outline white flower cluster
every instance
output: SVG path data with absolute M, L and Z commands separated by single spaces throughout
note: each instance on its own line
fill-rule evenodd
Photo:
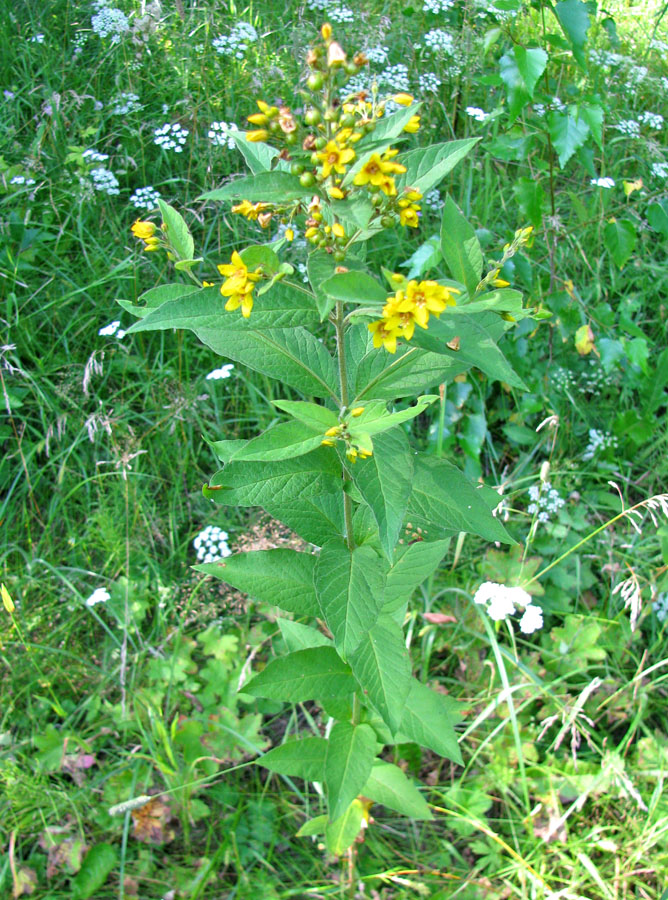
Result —
M 167 123 L 162 126 L 154 130 L 154 144 L 167 151 L 172 150 L 177 153 L 182 153 L 185 142 L 190 130 L 182 128 L 178 123 Z
M 473 599 L 476 604 L 485 606 L 487 613 L 493 621 L 503 621 L 519 610 L 524 610 L 519 623 L 520 629 L 523 633 L 530 634 L 542 627 L 543 623 L 542 609 L 531 602 L 531 595 L 520 586 L 510 587 L 493 582 L 485 582 L 477 590 Z
M 454 0 L 424 0 L 423 11 L 430 12 L 435 14 L 447 12 L 454 6 Z
M 631 119 L 620 121 L 617 125 L 611 126 L 621 133 L 631 138 L 639 138 L 640 134 L 640 125 L 638 121 Z
M 596 186 L 600 188 L 609 189 L 613 188 L 615 185 L 615 180 L 610 177 L 600 177 L 598 178 L 593 178 L 589 181 L 592 186 Z
M 129 201 L 135 208 L 149 210 L 153 209 L 157 206 L 157 202 L 161 195 L 159 191 L 151 186 L 147 186 L 136 189 L 130 197 Z
M 665 622 L 668 617 L 668 590 L 657 594 L 653 604 L 653 610 L 657 618 L 661 623 Z
M 350 78 L 346 85 L 346 93 L 350 96 L 365 91 L 371 94 L 371 80 L 368 73 L 362 72 Z
M 550 373 L 550 379 L 556 388 L 563 391 L 578 390 L 583 393 L 597 393 L 607 384 L 607 377 L 600 366 L 592 360 L 587 370 L 576 374 L 569 370 L 559 366 Z
M 355 16 L 352 10 L 348 7 L 344 5 L 328 5 L 326 12 L 328 17 L 330 20 L 339 24 L 353 23 L 355 20 Z
M 664 121 L 663 115 L 646 110 L 641 113 L 638 117 L 639 123 L 647 125 L 650 128 L 654 130 L 659 130 L 663 127 Z
M 4 89 L 3 91 L 3 95 L 4 99 L 8 101 L 14 99 L 16 94 L 12 91 L 8 89 Z
M 438 211 L 444 206 L 444 202 L 438 189 L 434 188 L 426 193 L 422 199 L 422 205 L 434 211 Z
M 432 29 L 425 34 L 423 39 L 426 49 L 433 53 L 453 55 L 455 51 L 454 39 L 452 35 L 443 29 Z
M 125 336 L 126 332 L 120 328 L 120 320 L 115 320 L 98 330 L 98 335 L 103 336 L 115 337 L 120 340 Z
M 386 63 L 390 49 L 386 46 L 382 46 L 378 45 L 378 46 L 370 48 L 364 51 L 364 55 L 366 56 L 370 63 L 378 64 L 381 65 Z
M 111 107 L 110 111 L 112 115 L 126 115 L 141 110 L 142 106 L 139 101 L 139 97 L 136 93 L 130 92 L 121 92 L 118 97 L 111 101 Z
M 82 157 L 86 162 L 104 162 L 109 159 L 109 155 L 100 153 L 92 149 L 88 149 L 83 152 Z
M 234 367 L 234 364 L 226 364 L 221 367 L 213 370 L 206 375 L 206 380 L 220 380 L 229 378 Z
M 42 33 L 38 33 L 30 38 L 30 42 L 32 43 L 36 43 L 43 44 L 45 40 L 45 35 Z
M 110 598 L 109 592 L 104 588 L 98 588 L 85 600 L 85 605 L 88 607 L 92 607 L 101 602 L 107 602 Z
M 10 181 L 10 185 L 19 185 L 30 186 L 36 183 L 35 179 L 21 175 L 14 175 Z
M 212 123 L 207 135 L 210 141 L 217 146 L 226 146 L 230 149 L 235 149 L 236 143 L 230 132 L 239 132 L 238 126 L 234 123 L 227 123 L 222 121 Z
M 661 85 L 663 89 L 664 90 L 668 92 L 668 77 L 664 76 L 662 76 L 660 80 Z
M 111 43 L 115 44 L 119 42 L 122 35 L 130 30 L 129 20 L 125 14 L 120 9 L 102 6 L 96 14 L 91 17 L 91 25 L 93 32 L 103 39 L 111 36 Z
M 115 175 L 111 171 L 104 167 L 100 167 L 91 170 L 90 175 L 95 190 L 103 192 L 109 195 L 118 195 L 120 192 L 119 183 Z
M 565 501 L 560 495 L 557 489 L 553 488 L 549 481 L 545 481 L 538 484 L 530 486 L 528 493 L 531 500 L 532 501 L 527 508 L 527 512 L 531 515 L 537 515 L 538 522 L 543 523 L 547 523 L 550 518 L 550 514 L 555 513 L 565 505 Z
M 426 93 L 435 93 L 442 83 L 441 79 L 434 73 L 426 72 L 419 75 L 419 89 Z
M 648 68 L 645 66 L 632 65 L 629 69 L 627 74 L 628 80 L 631 85 L 637 85 L 647 77 L 648 73 Z
M 309 283 L 309 278 L 306 264 L 302 262 L 297 262 L 296 267 L 298 271 L 302 277 L 302 281 L 305 283 Z
M 331 0 L 307 0 L 307 8 L 313 11 L 325 12 L 330 4 Z
M 610 448 L 615 449 L 618 445 L 618 439 L 609 432 L 604 432 L 593 428 L 588 431 L 589 437 L 589 442 L 582 455 L 582 459 L 586 461 L 593 459 L 595 455 L 599 452 Z
M 199 562 L 208 563 L 215 562 L 223 558 L 231 555 L 231 551 L 227 543 L 228 533 L 216 526 L 207 526 L 194 538 L 193 545 L 197 554 L 197 558 Z
M 400 92 L 409 92 L 410 86 L 408 68 L 405 64 L 400 63 L 386 68 L 378 75 L 378 81 L 382 84 L 386 85 L 392 90 Z
M 668 162 L 659 162 L 657 163 L 653 163 L 650 168 L 651 174 L 655 177 L 659 178 L 664 179 L 668 178 Z
M 466 110 L 467 115 L 479 122 L 484 122 L 491 115 L 480 108 L 468 106 Z
M 228 35 L 221 35 L 211 41 L 213 48 L 221 55 L 232 56 L 241 61 L 248 49 L 249 44 L 254 43 L 258 40 L 258 35 L 256 29 L 250 24 L 243 22 L 239 22 L 232 29 Z

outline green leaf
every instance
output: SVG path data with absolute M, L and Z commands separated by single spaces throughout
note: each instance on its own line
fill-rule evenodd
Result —
M 457 710 L 455 701 L 430 689 L 416 679 L 411 679 L 408 695 L 404 709 L 397 740 L 402 742 L 413 741 L 461 765 L 463 762 L 454 726 L 461 718 Z
M 303 837 L 324 834 L 329 821 L 328 816 L 326 815 L 321 815 L 307 821 L 296 833 L 296 837 Z
M 282 617 L 280 617 L 276 620 L 289 652 L 321 646 L 331 646 L 333 642 L 317 629 Z
M 314 326 L 320 320 L 312 296 L 283 282 L 275 285 L 255 303 L 251 316 L 246 319 L 237 311 L 225 311 L 225 299 L 221 297 L 219 287 L 208 287 L 189 292 L 184 292 L 175 298 L 161 303 L 159 307 L 151 311 L 127 330 L 133 332 L 177 328 L 193 330 L 198 336 L 201 332 L 232 331 L 248 332 L 266 329 L 286 329 L 298 326 Z
M 580 104 L 577 108 L 579 112 L 579 116 L 588 124 L 593 137 L 600 149 L 603 149 L 602 133 L 602 129 L 604 114 L 602 107 L 599 105 Z
M 381 154 L 398 138 L 405 140 L 408 136 L 403 130 L 413 116 L 417 114 L 422 104 L 418 103 L 398 110 L 392 114 L 377 120 L 373 133 L 365 144 L 364 152 L 357 158 L 344 177 L 343 187 L 350 185 L 359 171 L 363 168 L 374 153 Z
M 321 433 L 338 424 L 338 416 L 330 409 L 321 405 L 303 401 L 273 400 L 273 405 L 292 416 L 300 422 Z
M 122 299 L 115 301 L 125 310 L 138 317 L 145 317 L 154 309 L 169 301 L 201 291 L 195 284 L 165 284 L 150 289 L 140 295 L 139 300 L 143 302 L 141 306 Z
M 270 661 L 264 670 L 243 687 L 243 693 L 268 699 L 280 700 L 294 703 L 329 697 L 335 698 L 343 694 L 352 693 L 357 686 L 350 669 L 342 660 L 333 647 L 320 647 L 297 651 Z
M 474 312 L 481 312 L 487 310 L 492 310 L 498 313 L 509 313 L 518 321 L 525 317 L 527 313 L 522 306 L 522 293 L 510 288 L 501 288 L 486 293 L 477 295 L 475 300 L 467 301 L 455 307 L 448 308 L 448 315 L 455 319 L 459 316 L 467 316 Z
M 360 800 L 355 799 L 341 817 L 335 821 L 327 824 L 325 831 L 325 842 L 328 852 L 335 856 L 342 856 L 353 843 L 361 830 L 365 817 L 364 806 Z
M 590 131 L 587 121 L 583 118 L 576 119 L 571 115 L 552 111 L 547 115 L 548 130 L 553 144 L 558 154 L 559 162 L 562 169 L 576 150 L 583 145 Z
M 280 151 L 262 142 L 257 143 L 248 141 L 244 132 L 235 131 L 230 134 L 244 158 L 251 172 L 256 175 L 270 170 L 274 166 L 279 169 L 289 170 L 289 163 L 277 158 Z
M 664 198 L 657 202 L 651 203 L 647 208 L 647 218 L 652 228 L 660 233 L 668 239 L 668 199 Z
M 398 766 L 376 758 L 373 763 L 370 775 L 361 793 L 374 801 L 413 819 L 418 820 L 431 820 L 433 816 L 424 798 L 413 783 Z
M 572 45 L 573 55 L 582 68 L 586 70 L 586 61 L 584 53 L 584 47 L 590 23 L 589 14 L 586 3 L 581 0 L 564 0 L 554 6 L 553 10 L 566 36 Z
M 104 884 L 110 874 L 117 864 L 118 859 L 117 852 L 111 844 L 107 843 L 95 844 L 85 855 L 80 869 L 71 881 L 71 887 L 73 900 L 86 900 L 94 895 Z
M 344 812 L 361 791 L 369 777 L 376 750 L 376 738 L 373 729 L 367 724 L 353 725 L 348 722 L 339 722 L 333 727 L 328 740 L 324 771 L 324 780 L 327 792 L 330 819 L 335 822 Z
M 394 400 L 401 397 L 412 396 L 435 385 L 451 380 L 456 375 L 468 369 L 471 365 L 459 360 L 453 353 L 452 358 L 412 346 L 400 344 L 396 354 L 389 354 L 382 348 L 371 348 L 360 360 L 355 373 L 355 405 L 364 402 L 367 397 L 383 398 Z
M 350 272 L 336 274 L 321 283 L 321 288 L 325 293 L 336 301 L 361 304 L 385 304 L 388 297 L 388 291 L 373 277 L 363 272 Z
M 349 434 L 354 437 L 356 432 L 368 435 L 376 435 L 394 428 L 399 425 L 414 418 L 421 413 L 430 405 L 438 399 L 438 395 L 425 395 L 418 398 L 414 406 L 392 413 L 388 413 L 386 401 L 371 400 L 366 403 L 361 414 L 348 422 Z
M 331 540 L 322 547 L 315 568 L 314 579 L 315 589 L 322 614 L 339 650 L 347 659 L 359 645 L 361 640 L 377 620 L 381 605 L 385 576 L 381 561 L 373 549 L 367 546 L 356 547 L 352 552 L 341 540 Z
M 513 186 L 513 192 L 523 217 L 528 220 L 536 229 L 542 225 L 543 209 L 545 198 L 545 193 L 542 187 L 538 181 L 528 177 L 519 177 Z
M 271 604 L 298 615 L 318 615 L 319 609 L 313 583 L 313 578 L 317 556 L 310 554 L 297 552 L 288 548 L 269 549 L 235 554 L 215 563 L 201 564 L 193 568 L 222 580 L 259 601 Z
M 231 461 L 249 460 L 260 461 L 268 461 L 294 458 L 308 453 L 318 448 L 323 440 L 323 431 L 315 435 L 312 428 L 300 422 L 291 421 L 276 425 L 249 441 L 232 455 Z
M 489 508 L 477 490 L 464 474 L 449 462 L 420 453 L 415 455 L 415 472 L 407 516 L 415 532 L 421 526 L 423 537 L 427 540 L 441 539 L 463 532 L 477 534 L 489 541 L 513 542 L 500 521 L 493 517 Z
M 515 44 L 513 50 L 518 70 L 529 97 L 533 97 L 534 90 L 538 81 L 545 70 L 548 59 L 548 55 L 542 48 L 526 48 L 519 44 Z
M 613 219 L 606 224 L 604 231 L 604 243 L 615 264 L 621 269 L 632 255 L 636 245 L 637 237 L 636 229 L 630 220 L 617 220 Z
M 422 244 L 418 248 L 405 262 L 399 264 L 399 267 L 409 269 L 405 277 L 409 280 L 422 278 L 429 270 L 436 267 L 440 262 L 442 258 L 439 235 L 433 235 Z
M 183 260 L 189 260 L 193 258 L 194 254 L 194 242 L 187 225 L 180 213 L 162 200 L 158 199 L 157 203 L 161 213 L 164 225 L 166 226 L 166 236 L 177 257 Z
M 406 166 L 406 173 L 398 175 L 396 179 L 398 194 L 406 187 L 411 187 L 425 194 L 440 183 L 447 174 L 470 152 L 480 139 L 476 137 L 433 145 L 427 148 L 409 151 L 401 156 L 401 163 Z
M 438 541 L 418 541 L 414 543 L 401 545 L 397 548 L 394 562 L 387 575 L 384 596 L 383 612 L 387 614 L 394 612 L 409 600 L 414 590 L 432 574 L 444 556 L 451 542 L 447 539 Z
M 516 44 L 513 51 L 504 54 L 499 61 L 500 76 L 506 88 L 509 103 L 510 121 L 512 123 L 532 97 L 536 83 L 545 69 L 548 57 L 546 52 L 539 48 L 532 48 L 528 49 Z
M 323 781 L 325 762 L 329 743 L 323 738 L 315 737 L 308 737 L 300 740 L 292 740 L 272 749 L 256 760 L 255 763 L 279 774 L 298 777 L 308 781 Z
M 299 177 L 283 171 L 271 171 L 234 179 L 222 187 L 202 194 L 197 200 L 212 200 L 217 201 L 226 200 L 245 199 L 251 202 L 262 202 L 282 204 L 303 198 L 310 198 L 319 191 L 313 188 L 304 188 L 300 183 Z
M 474 295 L 482 276 L 483 260 L 482 248 L 475 232 L 449 195 L 443 210 L 440 238 L 443 257 L 453 279 L 465 286 L 470 296 Z
M 304 497 L 300 496 L 282 500 L 275 503 L 269 499 L 265 501 L 264 508 L 272 516 L 285 524 L 303 539 L 320 547 L 329 540 L 344 535 L 343 495 L 338 482 L 336 491 Z
M 374 441 L 374 451 L 372 457 L 364 460 L 359 460 L 352 470 L 354 481 L 365 501 L 371 509 L 377 523 L 381 544 L 386 555 L 390 560 L 399 536 L 411 490 L 413 469 L 413 460 L 407 436 L 401 429 L 395 429 L 379 436 Z
M 365 696 L 374 706 L 392 732 L 398 731 L 410 685 L 410 676 L 411 668 L 401 628 L 388 616 L 381 616 L 369 633 L 365 635 L 354 654 L 349 658 L 354 675 L 362 688 Z

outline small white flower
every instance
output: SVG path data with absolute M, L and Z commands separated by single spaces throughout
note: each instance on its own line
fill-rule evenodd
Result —
M 147 186 L 136 189 L 130 197 L 129 201 L 135 208 L 149 210 L 153 209 L 157 206 L 157 202 L 161 196 L 160 192 L 151 186 Z
M 216 526 L 207 526 L 197 535 L 193 541 L 193 545 L 197 554 L 198 561 L 208 563 L 217 561 L 232 554 L 227 542 L 228 533 Z
M 228 149 L 235 149 L 237 145 L 231 133 L 240 131 L 235 123 L 227 123 L 223 121 L 221 122 L 213 122 L 207 135 L 210 141 L 217 146 L 227 146 Z
M 229 378 L 234 367 L 233 364 L 226 364 L 221 367 L 212 371 L 206 375 L 206 380 L 218 380 L 225 379 Z
M 88 607 L 92 607 L 101 602 L 107 602 L 110 598 L 110 593 L 104 588 L 98 588 L 86 599 L 85 604 Z
M 509 616 L 513 615 L 515 611 L 515 606 L 505 590 L 492 597 L 487 608 L 487 613 L 493 621 L 503 621 Z
M 536 605 L 528 604 L 519 622 L 520 629 L 523 633 L 530 634 L 543 627 L 543 616 L 542 609 Z
M 467 107 L 466 110 L 467 115 L 479 122 L 484 122 L 490 115 L 480 108 L 474 107 Z
M 116 177 L 111 171 L 104 167 L 99 167 L 90 171 L 90 175 L 95 190 L 103 192 L 109 195 L 118 195 L 120 192 L 119 183 Z
M 429 93 L 435 93 L 442 83 L 440 78 L 435 73 L 429 72 L 425 72 L 420 75 L 419 82 L 419 87 L 421 91 Z
M 524 608 L 531 604 L 531 595 L 520 586 L 506 587 L 506 596 L 517 606 Z
M 387 61 L 389 50 L 388 46 L 376 46 L 365 50 L 364 53 L 370 63 L 381 64 L 385 64 Z
M 655 177 L 659 178 L 664 179 L 668 178 L 668 162 L 659 162 L 657 163 L 653 163 L 651 167 L 651 174 Z
M 111 115 L 126 115 L 141 110 L 142 106 L 139 101 L 139 97 L 136 93 L 130 92 L 121 92 L 118 97 L 111 101 Z
M 103 162 L 109 159 L 109 155 L 100 153 L 92 149 L 87 149 L 82 153 L 82 158 L 88 162 Z
M 601 188 L 608 189 L 615 187 L 615 180 L 610 177 L 601 177 L 599 178 L 593 178 L 590 180 L 590 184 Z
M 125 336 L 125 331 L 120 328 L 120 320 L 115 320 L 98 330 L 98 335 L 103 336 L 114 336 L 119 339 Z
M 172 150 L 177 153 L 181 153 L 190 130 L 182 128 L 178 123 L 167 123 L 162 126 L 154 130 L 154 143 L 167 151 Z

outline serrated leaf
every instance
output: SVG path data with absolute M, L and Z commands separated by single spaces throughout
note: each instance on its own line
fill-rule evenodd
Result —
M 194 241 L 185 221 L 179 212 L 161 199 L 158 199 L 157 203 L 161 213 L 164 225 L 166 226 L 166 236 L 177 257 L 183 260 L 191 260 L 194 255 Z
M 291 421 L 276 425 L 254 438 L 248 441 L 232 455 L 231 461 L 266 461 L 279 460 L 298 457 L 317 449 L 322 444 L 323 432 L 315 435 L 312 428 L 300 422 Z
M 539 182 L 534 179 L 527 177 L 518 178 L 513 186 L 513 193 L 524 218 L 528 220 L 536 229 L 542 225 L 543 207 L 545 200 L 545 193 Z
M 400 608 L 410 597 L 415 589 L 427 579 L 434 571 L 447 551 L 450 543 L 449 539 L 431 542 L 420 541 L 410 544 L 401 545 L 397 548 L 394 561 L 387 575 L 384 596 L 383 612 L 389 614 Z
M 341 817 L 335 821 L 327 824 L 325 831 L 325 841 L 328 852 L 335 856 L 341 856 L 350 847 L 357 837 L 362 827 L 365 816 L 364 806 L 360 800 L 355 799 Z
M 569 114 L 552 111 L 547 115 L 548 129 L 553 144 L 558 154 L 560 168 L 564 167 L 575 151 L 583 145 L 590 131 L 587 121 L 583 118 L 578 119 Z
M 373 549 L 367 546 L 356 547 L 352 552 L 342 541 L 334 540 L 323 545 L 315 567 L 314 583 L 319 605 L 328 627 L 332 633 L 338 649 L 346 659 L 358 647 L 361 640 L 377 620 L 382 601 L 382 594 L 385 578 L 383 567 L 379 558 Z
M 271 661 L 264 670 L 243 687 L 243 693 L 255 696 L 295 703 L 327 697 L 335 698 L 354 691 L 357 687 L 350 668 L 345 664 L 333 647 L 320 647 L 297 651 Z
M 261 757 L 255 760 L 256 764 L 279 774 L 303 778 L 304 780 L 323 782 L 325 763 L 329 743 L 324 738 L 316 737 L 308 737 L 298 740 L 292 740 L 270 750 Z
M 636 245 L 637 237 L 636 229 L 630 220 L 611 220 L 606 225 L 604 231 L 604 244 L 616 265 L 621 269 L 632 255 Z
M 515 44 L 513 48 L 516 64 L 524 86 L 530 98 L 533 97 L 533 92 L 538 81 L 545 70 L 548 59 L 548 54 L 541 48 L 526 48 L 519 44 Z
M 418 526 L 422 529 L 422 536 L 427 540 L 441 539 L 462 532 L 477 534 L 489 541 L 513 542 L 500 521 L 493 517 L 489 508 L 479 492 L 461 471 L 447 461 L 420 453 L 415 456 L 413 488 L 408 508 L 407 516 L 415 532 Z
M 287 611 L 299 615 L 317 615 L 319 610 L 313 582 L 316 559 L 314 555 L 297 552 L 287 547 L 234 554 L 216 563 L 199 564 L 195 569 L 222 580 L 259 601 L 274 604 Z
M 374 706 L 392 732 L 397 731 L 403 714 L 404 706 L 410 687 L 410 675 L 411 669 L 401 629 L 393 620 L 386 616 L 382 616 L 370 631 L 363 638 L 354 654 L 349 658 L 354 675 L 362 688 L 365 696 Z
M 309 626 L 281 617 L 276 620 L 289 652 L 321 646 L 332 646 L 332 641 L 316 628 Z
M 440 233 L 441 249 L 443 257 L 453 279 L 465 286 L 470 296 L 474 295 L 476 288 L 482 277 L 483 259 L 482 249 L 474 229 L 465 218 L 449 195 L 444 206 Z
M 572 47 L 574 57 L 582 68 L 586 70 L 586 61 L 584 53 L 584 47 L 590 23 L 589 14 L 586 3 L 581 0 L 564 0 L 552 8 L 562 28 Z
M 312 197 L 314 193 L 318 193 L 317 189 L 303 187 L 298 177 L 283 171 L 271 171 L 233 179 L 221 188 L 206 192 L 197 199 L 219 201 L 224 200 L 243 199 L 253 202 L 262 202 L 282 204 L 294 200 Z
M 80 869 L 70 882 L 73 900 L 86 900 L 94 895 L 104 884 L 117 863 L 118 857 L 117 852 L 111 844 L 105 843 L 95 844 L 85 855 Z
M 433 816 L 427 803 L 414 784 L 399 767 L 383 760 L 375 759 L 369 777 L 361 793 L 374 801 L 413 819 L 418 820 L 431 820 Z
M 411 187 L 425 194 L 440 183 L 447 174 L 470 152 L 480 139 L 476 137 L 433 145 L 427 148 L 410 151 L 401 155 L 401 163 L 406 166 L 407 172 L 396 176 L 397 189 L 399 193 L 406 187 Z
M 461 718 L 457 710 L 455 701 L 430 689 L 416 679 L 411 679 L 408 695 L 402 717 L 397 740 L 402 742 L 413 741 L 461 765 L 463 762 L 454 726 Z
M 324 780 L 327 792 L 330 819 L 334 821 L 338 819 L 361 791 L 369 777 L 376 750 L 376 737 L 372 728 L 365 724 L 353 725 L 348 722 L 337 722 L 332 729 L 327 744 L 327 750 L 324 769 Z
M 369 506 L 377 523 L 381 544 L 386 555 L 390 559 L 399 536 L 411 490 L 413 467 L 413 460 L 407 437 L 401 429 L 394 429 L 376 437 L 372 457 L 359 461 L 352 471 L 354 481 L 365 501 Z
M 598 146 L 602 149 L 602 129 L 604 114 L 602 107 L 598 105 L 580 104 L 578 107 L 580 117 L 588 124 L 592 135 Z

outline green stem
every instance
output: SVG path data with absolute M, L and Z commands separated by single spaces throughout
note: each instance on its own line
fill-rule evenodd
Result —
M 348 404 L 347 372 L 344 339 L 344 312 L 343 303 L 339 301 L 336 305 L 336 314 L 333 319 L 333 323 L 336 330 L 337 356 L 339 374 L 341 407 L 346 408 Z M 350 496 L 346 490 L 346 486 L 352 480 L 344 465 L 343 470 L 343 494 L 346 541 L 348 547 L 351 551 L 354 549 L 352 501 Z

